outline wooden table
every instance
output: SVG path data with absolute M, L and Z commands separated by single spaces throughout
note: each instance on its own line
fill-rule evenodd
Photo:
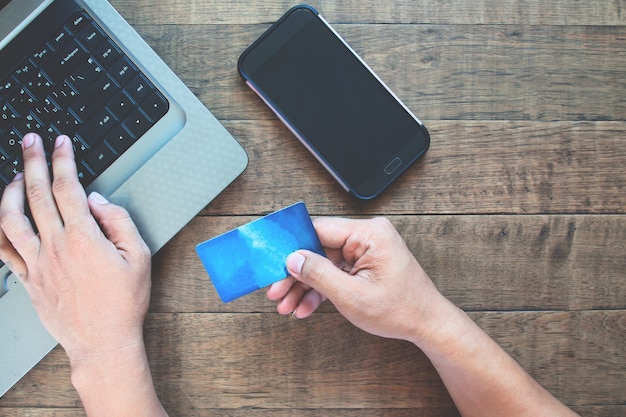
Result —
M 426 356 L 409 343 L 372 337 L 353 327 L 327 303 L 317 315 L 303 321 L 277 315 L 262 291 L 226 305 L 220 302 L 194 252 L 194 244 L 294 202 L 304 200 L 314 216 L 389 217 L 442 292 L 461 307 L 553 394 L 585 416 L 626 416 L 626 2 L 535 0 L 311 1 L 418 116 L 432 133 L 429 153 L 377 200 L 363 203 L 346 194 L 239 79 L 235 68 L 239 53 L 295 2 L 192 0 L 114 0 L 114 4 L 247 150 L 251 161 L 246 172 L 200 214 L 155 257 L 152 306 L 146 325 L 147 347 L 160 398 L 172 416 L 360 416 L 454 416 L 458 413 Z M 58 347 L 0 401 L 1 416 L 80 416 L 84 414 L 70 382 L 68 360 Z

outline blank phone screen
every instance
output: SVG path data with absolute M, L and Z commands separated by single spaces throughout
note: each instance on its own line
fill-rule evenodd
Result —
M 303 15 L 299 18 L 306 21 L 279 43 L 270 56 L 249 74 L 256 87 L 300 134 L 345 181 L 356 186 L 367 181 L 375 171 L 382 169 L 406 143 L 423 137 L 423 131 L 418 123 L 332 31 L 323 22 L 306 12 L 295 12 Z

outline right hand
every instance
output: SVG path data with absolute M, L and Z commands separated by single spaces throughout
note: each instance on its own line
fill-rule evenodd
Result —
M 325 298 L 330 299 L 340 313 L 359 328 L 379 336 L 407 340 L 417 343 L 436 330 L 455 307 L 441 295 L 415 258 L 391 223 L 386 219 L 356 220 L 336 218 L 318 218 L 313 222 L 328 258 L 303 250 L 295 252 L 288 257 L 286 265 L 292 277 L 274 284 L 267 292 L 269 299 L 280 300 L 277 308 L 281 313 L 293 312 L 296 317 L 303 318 L 311 314 Z

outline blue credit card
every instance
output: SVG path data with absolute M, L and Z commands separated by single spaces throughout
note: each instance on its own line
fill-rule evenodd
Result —
M 197 245 L 196 250 L 221 299 L 225 303 L 281 280 L 288 276 L 285 262 L 288 255 L 297 249 L 307 249 L 326 256 L 314 228 L 309 214 L 304 203 L 299 202 Z

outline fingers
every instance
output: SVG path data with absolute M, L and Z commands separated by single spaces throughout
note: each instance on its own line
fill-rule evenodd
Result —
M 294 317 L 301 319 L 310 316 L 321 304 L 327 298 L 315 290 L 290 276 L 290 277 L 272 284 L 266 293 L 269 299 L 275 301 L 279 301 L 276 307 L 279 314 L 293 314 Z
M 266 293 L 267 296 L 270 300 L 275 301 L 281 300 L 287 295 L 289 291 L 297 281 L 291 276 L 280 281 L 273 283 L 269 288 Z
M 275 301 L 280 300 L 277 306 L 277 311 L 281 314 L 293 313 L 296 318 L 304 318 L 313 313 L 326 298 L 335 299 L 356 283 L 355 279 L 348 279 L 349 275 L 343 271 L 352 271 L 354 263 L 354 254 L 362 251 L 349 250 L 347 254 L 344 249 L 362 245 L 358 239 L 354 240 L 355 231 L 367 225 L 363 221 L 340 218 L 315 218 L 314 225 L 328 258 L 306 251 L 299 251 L 292 254 L 287 258 L 287 267 L 291 277 L 273 284 L 267 292 L 268 298 Z M 350 244 L 351 239 L 354 243 Z
M 316 290 L 312 289 L 307 291 L 304 295 L 300 300 L 297 306 L 293 311 L 293 316 L 299 319 L 303 319 L 309 317 L 322 303 L 326 298 L 320 293 Z
M 55 201 L 63 223 L 67 227 L 74 225 L 83 225 L 87 222 L 93 222 L 84 190 L 78 179 L 77 171 L 73 147 L 71 141 L 67 136 L 61 135 L 55 140 L 55 147 L 52 156 L 53 177 L 54 179 L 52 186 Z
M 355 222 L 360 222 L 356 220 L 344 218 L 324 217 L 319 217 L 312 220 L 321 243 L 324 248 L 337 249 L 343 247 L 347 239 L 354 233 L 355 227 Z
M 381 235 L 389 232 L 389 225 L 393 231 L 393 227 L 386 219 L 380 218 L 366 220 L 360 219 L 335 218 L 331 217 L 323 217 L 314 219 L 314 226 L 328 257 L 335 263 L 337 267 L 346 271 L 351 271 L 355 263 L 368 249 L 371 243 L 380 239 Z
M 53 155 L 53 167 L 55 184 L 51 185 L 49 170 L 41 137 L 33 132 L 23 136 L 22 142 L 24 173 L 18 174 L 13 182 L 6 187 L 3 197 L 2 229 L 4 234 L 0 238 L 2 248 L 2 256 L 11 263 L 14 270 L 18 275 L 24 275 L 26 271 L 25 263 L 37 255 L 40 243 L 32 225 L 24 213 L 27 199 L 31 215 L 41 237 L 54 239 L 55 233 L 64 227 L 63 215 L 69 222 L 82 221 L 90 218 L 83 189 L 78 181 L 71 143 L 65 135 L 57 138 Z M 53 187 L 58 191 L 56 197 L 53 192 Z
M 289 255 L 286 262 L 289 273 L 297 280 L 313 288 L 318 292 L 328 297 L 331 301 L 341 296 L 341 294 L 349 294 L 353 292 L 355 280 L 348 274 L 335 266 L 332 261 L 315 253 L 309 251 L 301 250 Z
M 100 225 L 107 239 L 112 242 L 117 249 L 128 256 L 138 255 L 150 257 L 150 252 L 129 214 L 125 209 L 116 205 L 112 204 L 101 195 L 93 191 L 88 198 L 88 205 L 94 218 Z
M 21 279 L 25 279 L 27 272 L 26 264 L 24 259 L 30 259 L 38 254 L 40 245 L 39 240 L 29 220 L 24 214 L 25 199 L 24 190 L 24 181 L 23 174 L 19 173 L 14 179 L 5 189 L 0 204 L 0 258 L 9 265 L 10 269 Z
M 45 234 L 49 231 L 53 231 L 57 230 L 63 226 L 51 188 L 50 177 L 42 141 L 38 134 L 29 133 L 23 137 L 22 142 L 24 165 L 24 172 L 25 190 L 32 217 L 41 233 Z

